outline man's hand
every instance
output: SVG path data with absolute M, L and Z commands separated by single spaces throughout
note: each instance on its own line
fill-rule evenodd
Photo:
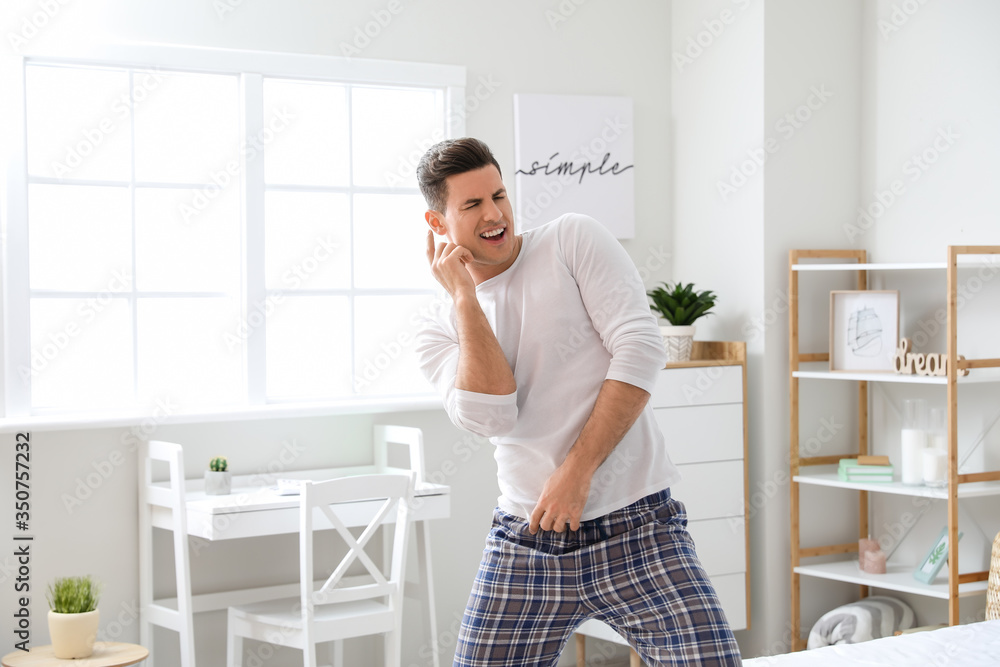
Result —
M 589 494 L 591 475 L 564 463 L 556 469 L 545 483 L 537 504 L 530 517 L 529 530 L 531 534 L 537 533 L 538 529 L 562 532 L 568 527 L 574 531 L 579 529 L 581 516 Z
M 474 259 L 472 253 L 464 247 L 450 243 L 435 243 L 433 231 L 427 230 L 427 257 L 430 264 L 432 273 L 436 279 L 454 299 L 461 294 L 475 294 L 475 283 L 466 265 Z
M 539 529 L 562 532 L 567 524 L 571 530 L 579 529 L 580 519 L 588 497 L 592 478 L 600 466 L 632 426 L 648 401 L 649 393 L 640 388 L 624 382 L 606 379 L 603 383 L 590 416 L 563 463 L 554 471 L 544 485 L 538 502 L 530 517 L 529 531 L 533 534 Z

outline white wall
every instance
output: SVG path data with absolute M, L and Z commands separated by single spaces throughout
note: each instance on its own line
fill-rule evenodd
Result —
M 760 419 L 762 338 L 745 338 L 742 324 L 762 311 L 764 304 L 764 171 L 750 156 L 764 145 L 764 3 L 750 2 L 675 0 L 673 4 L 672 31 L 673 68 L 671 124 L 675 148 L 673 158 L 675 178 L 674 233 L 676 253 L 673 280 L 694 283 L 698 289 L 713 289 L 718 297 L 715 315 L 699 320 L 696 338 L 712 340 L 748 340 L 748 404 L 750 412 L 749 460 L 752 480 L 757 478 L 763 432 Z M 769 584 L 761 575 L 760 520 L 753 516 L 748 526 L 751 548 L 751 630 L 736 633 L 742 650 L 768 626 L 762 612 Z M 739 175 L 740 165 L 748 160 L 747 175 Z M 732 186 L 733 190 L 720 188 L 720 183 Z
M 765 390 L 756 415 L 763 423 L 765 446 L 758 450 L 751 506 L 762 520 L 753 534 L 758 541 L 754 556 L 769 603 L 759 606 L 766 633 L 754 639 L 753 652 L 778 653 L 790 649 L 789 500 L 787 474 L 789 461 L 788 368 L 788 250 L 794 248 L 841 248 L 838 225 L 849 218 L 859 195 L 860 128 L 861 2 L 854 0 L 847 2 L 768 0 L 765 6 L 765 132 L 774 135 L 781 148 L 767 164 L 764 176 L 764 257 L 765 311 L 751 328 L 751 335 L 762 335 L 765 350 L 759 372 Z M 852 387 L 834 387 L 801 382 L 800 449 L 827 423 L 842 425 L 835 437 L 813 456 L 846 452 L 856 442 L 855 397 Z M 801 494 L 803 545 L 849 542 L 856 537 L 856 503 L 853 494 L 819 493 L 804 487 Z M 802 634 L 824 612 L 853 598 L 856 588 L 802 577 Z M 825 347 L 827 330 L 810 326 L 810 319 L 825 322 L 822 304 L 801 317 L 801 350 L 820 353 Z M 826 293 L 820 290 L 800 300 L 802 307 L 825 303 Z M 821 284 L 811 275 L 799 282 L 803 289 Z
M 676 250 L 674 263 L 651 270 L 647 284 L 679 278 L 720 292 L 719 315 L 703 321 L 698 337 L 747 339 L 750 354 L 751 460 L 751 523 L 753 629 L 738 638 L 749 656 L 788 646 L 788 486 L 782 477 L 787 451 L 786 251 L 794 247 L 864 247 L 879 261 L 939 259 L 946 243 L 996 243 L 998 227 L 993 202 L 997 176 L 1000 45 L 993 37 L 1000 25 L 1000 7 L 990 0 L 910 3 L 887 0 L 733 0 L 614 3 L 576 0 L 482 4 L 448 0 L 400 1 L 403 9 L 360 54 L 365 57 L 461 64 L 469 68 L 469 95 L 481 84 L 482 99 L 471 99 L 467 132 L 489 141 L 508 172 L 513 154 L 512 95 L 519 92 L 631 95 L 635 100 L 637 238 L 624 244 L 638 265 L 653 268 L 651 249 Z M 454 644 L 449 630 L 463 608 L 496 492 L 489 446 L 483 446 L 466 459 L 463 437 L 438 410 L 429 412 L 158 428 L 154 436 L 185 441 L 190 475 L 221 442 L 236 449 L 234 468 L 251 472 L 273 460 L 286 441 L 310 444 L 301 464 L 342 465 L 363 458 L 372 422 L 420 425 L 427 433 L 429 471 L 452 469 L 454 517 L 433 527 L 442 643 Z M 36 433 L 35 487 L 34 642 L 47 641 L 40 586 L 75 563 L 109 581 L 106 601 L 112 617 L 123 614 L 125 641 L 139 637 L 127 613 L 137 596 L 134 457 L 130 456 L 70 515 L 60 499 L 121 446 L 123 429 Z M 220 17 L 210 1 L 68 2 L 29 39 L 32 48 L 62 49 L 87 40 L 114 39 L 336 55 L 387 2 L 243 1 Z M 867 207 L 898 177 L 907 189 L 863 235 L 853 235 L 857 207 Z M 9 34 L 19 34 L 40 9 L 34 0 L 16 0 L 0 19 L 1 57 L 10 57 Z M 936 132 L 951 125 L 959 137 L 917 181 L 905 169 L 907 160 L 932 146 Z M 792 134 L 777 121 L 808 101 L 809 87 L 825 85 L 834 94 Z M 217 616 L 199 627 L 200 653 L 218 665 L 221 621 Z M 12 556 L 0 560 L 0 616 L 12 612 Z M 920 8 L 885 35 L 879 27 L 902 3 Z M 746 164 L 770 138 L 781 141 L 762 170 Z M 747 180 L 723 200 L 718 187 L 744 165 Z M 851 398 L 832 396 L 830 408 L 846 415 Z M 284 547 L 269 543 L 262 559 L 282 554 Z M 10 497 L 9 475 L 0 480 L 0 497 Z M 407 638 L 410 654 L 419 653 L 420 637 Z M 827 601 L 816 599 L 807 611 L 814 616 Z M 688 38 L 704 43 L 687 53 Z M 804 420 L 824 416 L 819 407 Z M 690 63 L 671 56 L 694 54 Z
M 745 656 L 786 651 L 791 643 L 789 551 L 787 262 L 791 248 L 865 248 L 876 261 L 942 261 L 946 244 L 997 243 L 995 200 L 998 92 L 996 88 L 999 44 L 991 36 L 1000 24 L 997 5 L 989 2 L 901 3 L 888 0 L 769 0 L 765 2 L 673 0 L 672 126 L 674 137 L 674 278 L 720 292 L 719 315 L 700 324 L 699 337 L 747 339 L 749 361 L 752 630 L 737 634 Z M 856 443 L 855 390 L 804 383 L 800 431 L 802 443 L 817 433 L 824 419 L 838 425 L 837 435 L 814 454 L 840 453 Z M 802 543 L 808 545 L 851 541 L 856 534 L 857 500 L 850 494 L 805 489 L 802 493 Z M 802 351 L 821 352 L 827 346 L 822 304 L 830 288 L 850 289 L 844 278 L 810 277 L 804 300 L 821 309 L 801 322 Z M 853 597 L 852 586 L 803 579 L 803 633 L 825 611 Z M 895 178 L 905 180 L 905 190 L 872 225 L 858 225 L 858 209 L 875 203 Z M 962 314 L 984 324 L 982 331 L 996 331 L 996 301 L 978 297 Z M 912 292 L 903 327 L 916 327 L 925 305 L 912 302 L 921 289 L 942 297 L 943 282 L 905 285 Z M 937 161 L 915 178 L 913 155 L 933 147 L 939 129 L 959 135 L 957 140 L 939 139 Z M 944 606 L 913 599 L 921 623 L 943 621 Z M 981 356 L 1000 354 L 999 344 L 968 335 L 964 344 Z M 963 604 L 964 617 L 975 617 L 977 604 Z
M 879 261 L 944 261 L 947 244 L 996 244 L 999 227 L 996 205 L 997 184 L 1000 179 L 1000 123 L 996 122 L 1000 111 L 1000 42 L 995 38 L 1000 21 L 1000 5 L 989 0 L 961 0 L 943 3 L 901 3 L 879 0 L 869 3 L 865 71 L 871 106 L 866 112 L 865 175 L 862 204 L 867 208 L 897 180 L 906 188 L 855 244 L 869 249 Z M 910 13 L 893 8 L 905 4 Z
M 357 32 L 391 5 L 387 0 L 357 2 L 232 0 L 93 1 L 61 4 L 53 16 L 34 21 L 40 5 L 33 0 L 5 2 L 0 35 L 20 34 L 26 24 L 45 23 L 27 39 L 30 49 L 71 51 L 75 44 L 104 40 L 129 41 L 341 55 L 341 43 L 361 48 L 357 57 L 456 64 L 468 67 L 468 133 L 489 142 L 509 176 L 513 157 L 513 95 L 518 92 L 625 95 L 634 98 L 637 238 L 623 243 L 651 284 L 670 277 L 670 263 L 660 258 L 671 250 L 669 99 L 669 4 L 651 0 L 627 3 L 573 1 L 476 3 L 453 0 L 399 0 L 399 10 L 370 43 L 355 41 Z M 425 428 L 429 471 L 451 471 L 453 518 L 432 527 L 440 635 L 446 657 L 453 650 L 456 621 L 463 611 L 497 494 L 492 453 L 486 444 L 467 456 L 469 444 L 440 411 L 415 413 L 158 427 L 153 437 L 184 442 L 189 475 L 199 475 L 207 457 L 225 448 L 236 472 L 253 472 L 273 461 L 285 442 L 308 443 L 308 451 L 294 466 L 351 464 L 365 455 L 372 423 L 400 423 Z M 78 569 L 95 573 L 109 584 L 102 607 L 113 618 L 137 603 L 135 453 L 122 451 L 125 461 L 70 515 L 59 500 L 121 446 L 122 428 L 35 433 L 34 495 L 37 541 L 31 576 L 35 582 L 33 644 L 48 641 L 40 584 Z M 214 563 L 208 569 L 227 582 L 251 580 L 230 570 L 227 563 L 237 559 L 268 564 L 288 548 L 271 541 L 258 553 L 252 545 L 222 545 L 213 556 L 204 550 L 195 560 Z M 198 653 L 204 664 L 222 664 L 224 618 L 216 613 L 197 625 Z M 426 652 L 418 620 L 411 616 L 405 652 L 415 665 Z M 11 618 L 10 569 L 1 571 L 0 616 Z M 119 639 L 138 641 L 137 625 L 130 619 Z M 160 633 L 157 649 L 174 647 L 173 633 Z M 203 576 L 198 579 L 207 591 L 223 584 Z M 0 497 L 10 498 L 8 474 L 0 483 Z M 11 56 L 6 37 L 0 49 L 5 59 Z M 375 664 L 356 656 L 351 664 Z M 173 664 L 170 652 L 160 664 Z M 571 663 L 572 647 L 563 658 Z

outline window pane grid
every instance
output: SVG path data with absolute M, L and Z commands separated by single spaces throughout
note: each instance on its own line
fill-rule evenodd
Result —
M 369 299 L 414 299 L 435 294 L 434 288 L 414 285 L 409 277 L 385 277 L 385 285 L 359 284 L 357 258 L 362 249 L 358 247 L 357 197 L 364 197 L 391 202 L 400 197 L 419 197 L 419 191 L 412 182 L 392 182 L 395 173 L 388 159 L 361 165 L 356 161 L 355 91 L 390 96 L 404 92 L 412 93 L 433 101 L 435 132 L 446 133 L 444 110 L 445 88 L 435 86 L 363 84 L 316 79 L 315 84 L 343 88 L 344 114 L 346 119 L 345 184 L 278 182 L 252 183 L 266 196 L 271 193 L 342 195 L 346 201 L 347 217 L 345 244 L 347 248 L 347 284 L 343 289 L 317 286 L 310 289 L 269 287 L 263 291 L 267 297 L 279 296 L 291 299 L 340 299 L 348 328 L 343 340 L 348 346 L 345 355 L 348 385 L 319 386 L 301 396 L 274 395 L 267 386 L 264 399 L 265 403 L 329 398 L 372 397 L 372 392 L 359 389 L 358 381 L 363 370 L 363 360 L 359 359 L 358 338 L 376 334 L 365 330 L 368 324 L 359 321 L 359 299 L 366 300 L 365 311 L 370 318 L 375 311 Z M 244 291 L 237 282 L 235 290 L 187 289 L 179 290 L 145 289 L 140 284 L 146 277 L 148 268 L 140 259 L 143 253 L 139 238 L 150 232 L 139 228 L 144 208 L 140 201 L 154 191 L 161 191 L 166 198 L 183 196 L 185 191 L 200 192 L 212 183 L 211 177 L 206 180 L 174 178 L 182 173 L 177 162 L 170 179 L 144 178 L 150 174 L 150 155 L 141 152 L 151 150 L 142 141 L 148 141 L 149 121 L 140 121 L 136 95 L 142 77 L 148 77 L 149 71 L 129 67 L 61 66 L 70 71 L 83 69 L 127 75 L 128 80 L 127 149 L 127 178 L 102 177 L 56 177 L 27 170 L 26 181 L 30 185 L 60 187 L 128 188 L 128 238 L 130 277 L 127 287 L 110 294 L 107 289 L 53 289 L 27 284 L 29 302 L 39 304 L 64 299 L 98 300 L 119 303 L 126 308 L 131 340 L 128 345 L 131 359 L 131 395 L 133 400 L 152 397 L 143 393 L 143 382 L 149 386 L 149 371 L 142 371 L 150 359 L 148 346 L 149 334 L 140 324 L 140 310 L 149 308 L 140 304 L 161 301 L 166 309 L 151 322 L 163 327 L 175 321 L 162 313 L 185 313 L 183 303 L 208 303 L 204 299 L 238 300 L 245 323 L 251 306 L 239 297 Z M 397 382 L 393 389 L 374 395 L 403 396 L 427 393 L 426 388 L 409 388 Z M 204 73 L 164 69 L 160 74 L 167 77 L 200 76 Z M 399 149 L 399 173 L 407 178 L 405 156 L 407 151 Z M 137 144 L 137 122 L 146 122 L 143 132 L 148 135 Z M 48 412 L 53 406 L 32 402 L 32 411 Z M 246 168 L 246 153 L 242 152 L 239 159 L 239 171 Z M 371 227 L 368 231 L 369 240 L 382 232 Z M 298 83 L 306 80 L 300 77 L 277 80 Z M 246 397 L 246 372 L 242 375 L 244 401 Z M 413 254 L 422 257 L 422 248 L 414 245 Z M 246 221 L 240 213 L 239 225 L 242 230 Z M 139 173 L 139 161 L 144 160 L 143 174 Z M 388 234 L 384 234 L 380 242 L 389 243 Z M 191 338 L 187 344 L 195 344 L 201 339 Z M 395 148 L 390 147 L 385 155 L 392 155 Z M 160 367 L 159 372 L 170 371 L 168 367 Z M 86 389 L 81 385 L 78 392 L 83 395 Z M 31 63 L 29 67 L 48 66 Z M 409 132 L 423 132 L 420 127 Z M 239 116 L 244 111 L 237 105 Z

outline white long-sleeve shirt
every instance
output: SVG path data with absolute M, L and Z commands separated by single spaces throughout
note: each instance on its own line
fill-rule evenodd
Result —
M 456 426 L 489 438 L 495 446 L 500 492 L 498 505 L 503 511 L 524 518 L 530 517 L 548 477 L 562 463 L 590 415 L 604 379 L 622 381 L 651 392 L 666 359 L 661 336 L 634 263 L 615 238 L 592 217 L 568 213 L 541 227 L 523 232 L 520 253 L 508 270 L 476 286 L 477 298 L 513 372 L 518 390 L 508 395 L 491 395 L 455 389 L 459 352 L 456 318 L 450 298 L 427 322 L 416 343 L 423 371 L 442 395 L 448 415 Z M 599 517 L 676 483 L 681 477 L 667 454 L 663 438 L 648 404 L 619 444 L 595 473 L 581 521 Z

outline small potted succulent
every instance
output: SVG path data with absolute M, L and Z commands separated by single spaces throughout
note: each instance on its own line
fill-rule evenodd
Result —
M 71 659 L 84 658 L 91 656 L 99 627 L 99 611 L 97 607 L 100 594 L 100 585 L 89 575 L 84 576 L 59 578 L 50 583 L 46 595 L 49 605 L 48 622 L 50 638 L 52 642 L 54 657 L 61 659 Z
M 226 495 L 230 493 L 231 489 L 231 474 L 228 470 L 228 462 L 226 457 L 222 456 L 218 456 L 210 459 L 209 468 L 205 473 L 204 483 L 206 495 Z
M 652 302 L 650 308 L 669 324 L 659 326 L 663 335 L 668 358 L 668 362 L 689 361 L 692 343 L 695 332 L 694 322 L 701 317 L 709 314 L 716 301 L 716 295 L 711 291 L 696 292 L 692 283 L 684 284 L 677 282 L 672 286 L 664 281 L 661 286 L 647 292 Z

